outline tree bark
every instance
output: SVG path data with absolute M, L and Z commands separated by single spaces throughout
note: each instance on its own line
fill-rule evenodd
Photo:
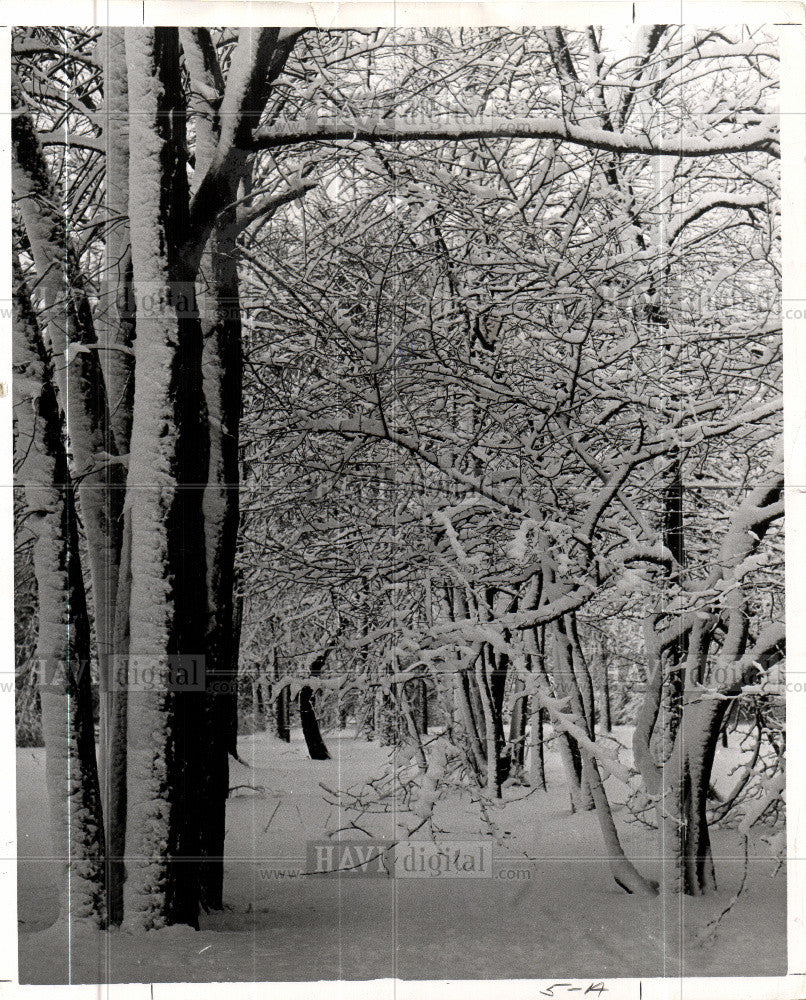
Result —
M 28 526 L 35 538 L 33 558 L 38 590 L 39 628 L 36 647 L 51 831 L 59 875 L 56 889 L 61 911 L 69 923 L 85 919 L 103 927 L 106 920 L 105 857 L 99 782 L 96 764 L 90 678 L 90 631 L 79 553 L 78 529 L 64 441 L 64 423 L 56 397 L 51 364 L 42 343 L 21 272 L 15 258 L 13 298 L 14 336 L 14 379 L 17 456 L 24 456 L 17 477 L 24 486 Z
M 233 711 L 233 701 L 237 701 L 237 672 L 238 654 L 234 616 L 235 559 L 239 518 L 239 493 L 238 432 L 241 415 L 241 327 L 235 238 L 231 229 L 234 215 L 231 211 L 218 220 L 211 236 L 209 249 L 203 258 L 199 295 L 204 343 L 202 370 L 210 449 L 203 506 L 206 547 L 208 608 L 206 672 L 208 687 L 205 709 L 206 715 L 207 747 L 202 761 L 206 819 L 201 834 L 201 855 L 211 858 L 202 868 L 202 902 L 208 908 L 223 908 L 223 858 L 225 815 L 229 784 L 229 753 L 236 753 L 237 710 Z
M 128 219 L 129 175 L 129 108 L 124 29 L 105 28 L 99 43 L 104 69 L 106 172 L 105 208 L 110 221 L 106 228 L 104 275 L 96 311 L 98 336 L 112 432 L 119 456 L 129 456 L 134 390 L 134 350 L 136 307 L 133 291 L 130 233 Z M 114 601 L 105 611 L 111 643 L 109 669 L 100 668 L 99 770 L 101 775 L 108 852 L 109 922 L 116 924 L 122 921 L 126 816 L 127 688 L 125 679 L 128 650 L 128 617 L 131 582 L 131 521 L 122 512 L 123 490 L 118 488 L 116 497 L 110 494 L 107 512 L 108 522 L 123 521 Z
M 98 343 L 83 275 L 68 236 L 67 221 L 32 121 L 17 90 L 12 87 L 12 145 L 13 149 L 12 172 L 14 195 L 19 206 L 37 272 L 39 289 L 44 299 L 44 337 L 52 356 L 58 402 L 67 423 L 72 476 L 77 483 L 78 507 L 85 532 L 91 581 L 101 696 L 100 715 L 102 771 L 106 772 L 105 752 L 109 739 L 109 689 L 117 582 L 122 534 L 122 515 L 125 475 L 113 429 L 99 349 L 107 345 Z
M 126 52 L 131 106 L 138 110 L 131 118 L 130 209 L 134 287 L 149 290 L 156 309 L 138 318 L 137 363 L 129 479 L 126 501 L 132 526 L 128 735 L 127 881 L 124 890 L 125 925 L 142 930 L 177 922 L 197 926 L 200 895 L 198 856 L 204 813 L 199 758 L 204 731 L 204 692 L 180 688 L 174 668 L 204 661 L 207 612 L 202 490 L 208 466 L 201 374 L 202 336 L 193 298 L 193 274 L 188 272 L 181 247 L 187 231 L 188 207 L 183 104 L 181 96 L 177 29 L 164 28 L 126 28 Z M 153 685 L 138 675 L 141 663 L 154 669 Z

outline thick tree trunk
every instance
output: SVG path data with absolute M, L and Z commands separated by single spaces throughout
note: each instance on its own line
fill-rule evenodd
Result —
M 33 558 L 38 590 L 39 628 L 36 651 L 46 764 L 46 774 L 54 854 L 59 870 L 57 890 L 61 912 L 69 922 L 88 919 L 102 926 L 106 920 L 105 859 L 99 782 L 96 764 L 90 678 L 90 631 L 79 554 L 78 531 L 64 440 L 64 422 L 60 414 L 49 360 L 41 340 L 22 276 L 15 259 L 13 299 L 14 329 L 14 387 L 17 423 L 17 455 L 22 457 L 17 480 L 24 485 L 28 526 L 35 538 Z
M 665 665 L 658 722 L 654 736 L 654 746 L 657 760 L 662 763 L 670 759 L 675 745 L 678 729 L 682 721 L 683 705 L 685 686 L 685 671 L 682 667 L 687 657 L 686 634 L 682 632 L 663 654 L 661 658 Z M 665 470 L 662 500 L 661 528 L 664 544 L 676 559 L 678 566 L 683 567 L 685 558 L 685 532 L 683 502 L 682 461 L 678 449 L 673 448 L 670 452 L 668 465 Z M 668 324 L 662 316 L 661 325 L 664 329 Z
M 566 733 L 555 731 L 555 738 L 558 744 L 558 751 L 565 773 L 568 786 L 571 812 L 586 811 L 593 807 L 583 796 L 582 773 L 582 764 L 576 743 Z
M 214 229 L 202 265 L 199 300 L 204 341 L 202 364 L 204 394 L 209 423 L 210 457 L 203 506 L 206 544 L 208 611 L 206 678 L 208 687 L 206 710 L 208 743 L 202 764 L 207 817 L 202 830 L 201 854 L 211 859 L 202 869 L 202 899 L 205 907 L 219 909 L 223 906 L 223 861 L 225 813 L 229 784 L 228 754 L 237 752 L 237 732 L 232 731 L 231 719 L 238 720 L 231 703 L 237 699 L 237 647 L 233 600 L 239 509 L 238 429 L 241 416 L 241 328 L 233 212 L 225 213 Z
M 566 628 L 571 650 L 571 658 L 573 671 L 581 694 L 585 723 L 591 737 L 595 737 L 595 704 L 593 682 L 587 661 L 578 632 L 575 615 L 571 614 L 566 619 Z
M 138 111 L 131 119 L 130 205 L 134 288 L 149 290 L 156 309 L 138 318 L 136 382 L 127 504 L 132 526 L 128 732 L 127 880 L 124 890 L 125 924 L 141 930 L 178 922 L 197 926 L 200 895 L 198 855 L 205 808 L 201 795 L 200 742 L 205 737 L 203 692 L 181 688 L 179 669 L 203 662 L 207 620 L 206 575 L 201 489 L 208 467 L 201 373 L 202 336 L 193 301 L 193 274 L 188 274 L 181 246 L 187 232 L 188 193 L 184 155 L 184 111 L 181 99 L 177 29 L 126 28 L 126 51 L 131 105 Z M 153 683 L 144 683 L 142 668 L 153 668 Z
M 663 779 L 657 808 L 658 830 L 661 855 L 661 890 L 664 895 L 684 893 L 686 888 L 685 851 L 686 789 L 687 782 L 685 758 L 683 752 L 682 741 L 678 741 L 663 767 Z
M 486 764 L 488 753 L 488 738 L 486 721 L 477 674 L 474 667 L 474 671 L 465 673 L 469 704 L 473 720 L 474 729 L 478 736 L 482 757 Z M 484 655 L 483 645 L 478 658 L 482 659 Z
M 209 909 L 223 908 L 223 858 L 226 803 L 229 786 L 229 753 L 237 754 L 237 684 L 239 632 L 233 600 L 239 512 L 238 435 L 242 404 L 241 369 L 241 321 L 238 288 L 235 210 L 231 208 L 217 217 L 202 257 L 196 292 L 204 343 L 202 365 L 204 399 L 208 418 L 209 459 L 203 505 L 206 551 L 208 615 L 206 645 L 205 749 L 200 762 L 206 817 L 201 833 L 200 853 L 208 859 L 201 868 L 202 904 Z M 192 81 L 190 100 L 196 130 L 194 192 L 212 165 L 221 133 L 221 121 L 211 95 L 223 95 L 225 87 L 216 51 L 206 28 L 179 30 L 185 59 Z M 229 178 L 232 191 L 238 186 L 238 170 Z
M 119 455 L 129 454 L 134 390 L 134 350 L 136 307 L 132 285 L 131 245 L 128 218 L 129 174 L 129 109 L 124 28 L 105 28 L 98 45 L 104 66 L 106 173 L 105 209 L 110 219 L 117 220 L 106 228 L 104 274 L 96 312 L 99 343 L 102 347 L 101 358 L 109 406 L 110 424 Z M 111 640 L 109 669 L 101 662 L 99 673 L 99 760 L 108 851 L 109 915 L 112 924 L 122 921 L 126 810 L 127 689 L 125 679 L 128 650 L 128 616 L 131 581 L 131 522 L 121 512 L 122 489 L 114 498 L 110 493 L 107 513 L 110 524 L 117 517 L 123 524 L 115 602 L 105 610 L 105 631 Z

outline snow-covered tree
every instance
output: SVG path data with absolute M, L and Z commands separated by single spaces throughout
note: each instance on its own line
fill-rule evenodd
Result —
M 721 713 L 693 696 L 708 680 L 703 658 L 712 649 L 731 666 L 717 693 L 729 699 L 744 687 L 752 658 L 779 653 L 781 635 L 740 587 L 767 529 L 781 513 L 771 464 L 779 411 L 777 302 L 765 313 L 734 296 L 767 283 L 777 267 L 775 46 L 767 35 L 657 27 L 638 30 L 631 50 L 606 31 L 546 29 L 320 31 L 311 29 L 18 29 L 14 35 L 13 164 L 23 327 L 42 331 L 34 368 L 55 401 L 50 458 L 71 464 L 59 538 L 75 593 L 89 584 L 100 693 L 99 798 L 86 700 L 90 673 L 76 670 L 82 696 L 57 723 L 80 734 L 82 844 L 88 858 L 86 914 L 143 929 L 197 921 L 200 907 L 221 908 L 228 755 L 235 752 L 240 602 L 246 636 L 260 634 L 261 592 L 274 600 L 273 617 L 300 609 L 304 627 L 274 631 L 311 644 L 294 677 L 306 713 L 317 690 L 373 692 L 380 710 L 396 705 L 424 775 L 412 684 L 428 681 L 480 787 L 493 797 L 522 757 L 527 719 L 547 715 L 563 743 L 573 803 L 595 806 L 617 881 L 630 891 L 654 891 L 621 852 L 602 775 L 631 773 L 598 742 L 586 642 L 588 624 L 617 591 L 641 590 L 653 671 L 635 761 L 665 825 L 686 818 L 688 832 L 672 864 L 687 856 L 704 885 L 703 796 Z M 710 477 L 745 476 L 735 491 L 742 496 L 723 542 L 681 520 L 680 488 L 693 468 Z M 672 296 L 685 267 L 735 298 L 717 313 Z M 682 804 L 678 784 L 657 788 L 658 754 L 677 760 L 699 790 Z M 672 715 L 660 750 L 651 742 L 657 693 Z M 180 678 L 192 659 L 205 663 L 205 690 L 183 689 Z M 321 658 L 335 637 L 345 683 L 328 680 Z M 40 605 L 53 594 L 52 568 L 35 556 Z M 67 663 L 90 660 L 90 628 L 83 623 L 80 648 L 62 651 Z M 44 726 L 52 760 L 65 760 L 56 722 Z M 108 903 L 93 889 L 106 842 Z M 696 543 L 713 561 L 700 572 L 688 554 Z M 80 573 L 77 516 L 86 541 L 88 573 Z M 255 492 L 240 511 L 241 468 Z M 690 684 L 675 684 L 682 663 L 691 664 Z M 439 672 L 446 663 L 458 679 L 449 689 Z

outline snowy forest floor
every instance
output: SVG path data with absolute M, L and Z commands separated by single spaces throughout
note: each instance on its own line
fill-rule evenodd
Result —
M 702 929 L 729 903 L 741 880 L 744 861 L 740 834 L 730 829 L 712 830 L 719 892 L 708 897 L 664 901 L 624 895 L 610 876 L 595 813 L 572 814 L 557 754 L 547 752 L 547 793 L 517 786 L 505 789 L 506 800 L 493 818 L 504 835 L 504 846 L 494 846 L 493 878 L 447 879 L 293 875 L 306 869 L 306 842 L 322 838 L 335 818 L 320 786 L 347 788 L 381 773 L 390 756 L 390 749 L 345 735 L 326 734 L 332 761 L 310 761 L 299 731 L 288 745 L 265 733 L 242 737 L 238 749 L 251 768 L 232 762 L 231 787 L 239 786 L 228 802 L 224 913 L 203 916 L 200 932 L 176 926 L 139 937 L 124 932 L 73 933 L 69 969 L 66 925 L 56 920 L 48 836 L 43 749 L 22 748 L 17 753 L 19 859 L 18 892 L 20 983 L 278 981 L 396 978 L 404 979 L 581 978 L 783 974 L 786 969 L 786 880 L 761 839 L 764 829 L 753 832 L 745 890 L 710 942 L 702 943 Z M 436 821 L 455 841 L 489 840 L 489 834 L 468 794 L 453 793 L 436 804 Z M 659 877 L 655 831 L 626 820 L 626 809 L 613 802 L 626 853 L 646 876 Z M 741 759 L 734 733 L 731 747 L 716 754 L 715 787 L 730 787 L 729 771 Z M 378 817 L 372 834 L 389 836 L 391 817 Z M 619 728 L 616 735 L 626 743 L 630 732 Z

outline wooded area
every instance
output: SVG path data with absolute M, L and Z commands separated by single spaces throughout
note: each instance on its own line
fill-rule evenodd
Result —
M 17 718 L 19 743 L 43 746 L 63 920 L 142 931 L 187 923 L 226 906 L 227 809 L 240 736 L 265 730 L 286 744 L 299 724 L 312 761 L 333 757 L 331 733 L 388 746 L 392 777 L 333 792 L 343 835 L 364 831 L 367 811 L 395 809 L 395 840 L 442 834 L 437 804 L 467 793 L 483 818 L 520 788 L 538 797 L 547 788 L 546 753 L 560 759 L 572 817 L 593 810 L 614 883 L 629 895 L 698 896 L 720 891 L 711 843 L 714 828 L 736 829 L 745 840 L 764 826 L 773 858 L 784 858 L 784 649 L 778 57 L 774 29 L 630 28 L 361 29 L 15 28 L 12 47 Z M 742 751 L 728 788 L 715 788 L 714 760 L 730 735 Z M 631 860 L 624 819 L 651 830 L 656 861 Z

